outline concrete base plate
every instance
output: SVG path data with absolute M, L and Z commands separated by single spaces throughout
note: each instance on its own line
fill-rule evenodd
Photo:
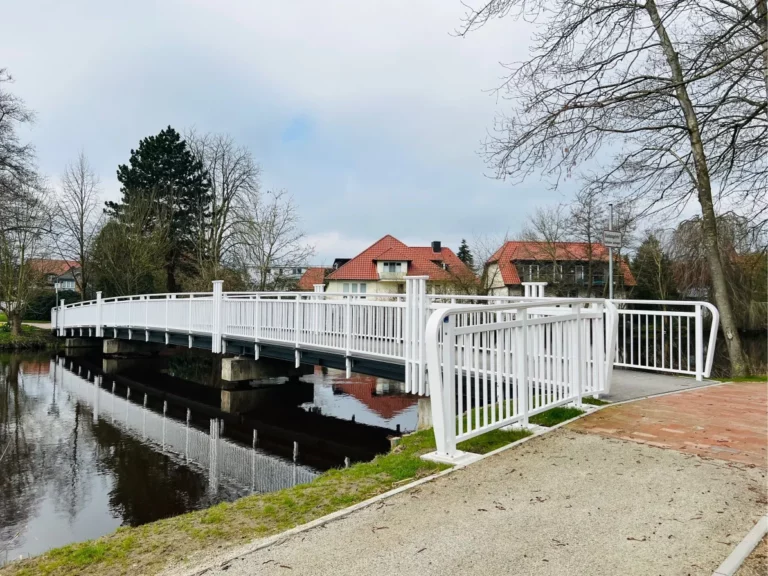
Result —
M 428 461 L 457 466 L 464 466 L 480 460 L 482 456 L 474 453 L 459 451 L 457 450 L 452 457 L 443 454 L 439 454 L 436 452 L 432 452 L 422 455 L 421 458 Z

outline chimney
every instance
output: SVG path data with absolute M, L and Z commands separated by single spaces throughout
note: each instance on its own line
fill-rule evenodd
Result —
M 441 253 L 441 242 L 439 241 L 433 241 L 431 244 L 433 252 L 436 253 Z

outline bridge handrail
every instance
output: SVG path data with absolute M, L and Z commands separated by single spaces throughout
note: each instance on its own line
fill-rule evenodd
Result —
M 573 298 L 559 300 L 560 305 L 570 307 L 570 314 L 547 314 L 552 302 L 544 300 L 479 306 L 444 305 L 436 309 L 429 318 L 426 329 L 427 362 L 434 428 L 437 447 L 435 459 L 454 462 L 460 454 L 456 447 L 458 443 L 489 431 L 517 423 L 527 425 L 529 417 L 554 407 L 570 403 L 581 404 L 582 396 L 608 393 L 610 386 L 617 318 L 612 302 Z M 537 308 L 544 309 L 541 315 L 534 315 Z
M 638 316 L 638 357 L 636 363 L 633 353 L 627 363 L 625 350 L 621 361 L 617 365 L 626 367 L 643 368 L 694 375 L 697 380 L 710 377 L 713 364 L 720 316 L 717 308 L 709 302 L 701 301 L 614 299 L 612 300 L 620 316 L 630 316 L 630 352 L 633 352 L 634 340 L 634 316 Z M 640 329 L 642 316 L 650 316 L 654 318 L 654 348 L 656 333 L 656 318 L 662 318 L 662 349 L 664 345 L 663 337 L 665 333 L 666 319 L 669 319 L 670 333 L 670 367 L 665 367 L 666 353 L 662 350 L 662 367 L 657 366 L 656 354 L 654 350 L 654 365 L 650 367 L 650 361 L 646 354 L 646 364 L 641 362 L 642 344 Z M 682 318 L 694 318 L 694 369 L 690 371 L 690 355 L 687 359 L 687 368 L 682 368 Z M 703 317 L 702 313 L 704 309 L 708 310 L 712 317 L 706 349 L 706 359 L 703 358 L 704 343 L 703 338 Z M 678 308 L 689 307 L 693 310 L 651 310 L 625 307 L 628 306 L 673 306 Z M 678 366 L 674 369 L 674 318 L 678 318 L 678 339 L 677 343 L 678 355 Z M 650 343 L 649 324 L 646 320 L 645 340 L 647 349 Z M 688 319 L 685 333 L 686 343 L 690 349 L 690 328 Z M 621 327 L 625 329 L 626 321 L 624 320 Z M 626 337 L 622 341 L 626 348 Z M 617 354 L 619 344 L 617 340 Z

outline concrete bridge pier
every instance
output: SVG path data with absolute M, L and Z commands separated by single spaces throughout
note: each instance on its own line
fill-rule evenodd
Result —
M 431 397 L 419 397 L 417 407 L 417 431 L 426 430 L 424 429 L 432 428 L 433 425 L 431 403 Z
M 108 355 L 125 355 L 148 356 L 159 352 L 163 347 L 161 344 L 127 340 L 117 339 L 103 339 L 103 354 Z
M 257 360 L 251 358 L 236 357 L 232 358 L 221 358 L 221 379 L 226 382 L 238 382 L 254 380 L 264 380 L 272 378 L 288 377 L 289 381 L 296 382 L 300 376 L 312 374 L 315 368 L 310 365 L 301 365 L 297 368 L 294 363 L 282 360 L 264 358 Z
M 101 344 L 101 339 L 97 338 L 71 337 L 65 339 L 65 349 L 86 348 L 98 348 Z
M 242 413 L 254 410 L 263 405 L 268 407 L 275 402 L 275 395 L 279 394 L 281 403 L 296 405 L 314 401 L 314 389 L 312 384 L 302 382 L 284 386 L 276 386 L 271 382 L 269 383 L 258 383 L 245 386 L 241 384 L 235 388 L 221 389 L 221 411 L 229 413 Z

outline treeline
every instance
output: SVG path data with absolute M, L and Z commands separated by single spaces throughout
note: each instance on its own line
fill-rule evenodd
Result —
M 67 261 L 79 299 L 90 299 L 100 290 L 105 297 L 128 294 L 187 291 L 210 291 L 212 279 L 224 280 L 226 290 L 262 290 L 287 288 L 273 284 L 285 280 L 271 276 L 271 267 L 303 265 L 314 251 L 307 243 L 293 198 L 284 190 L 262 190 L 260 182 L 261 168 L 250 151 L 226 134 L 200 133 L 191 129 L 183 135 L 170 126 L 141 140 L 117 171 L 121 198 L 115 202 L 103 202 L 101 183 L 83 151 L 70 163 L 57 181 L 51 182 L 37 170 L 32 144 L 20 142 L 19 128 L 33 120 L 33 113 L 6 88 L 12 77 L 0 68 L 0 311 L 7 316 L 13 331 L 18 332 L 31 304 L 43 301 L 50 290 L 44 278 L 52 271 L 40 262 L 51 259 Z

